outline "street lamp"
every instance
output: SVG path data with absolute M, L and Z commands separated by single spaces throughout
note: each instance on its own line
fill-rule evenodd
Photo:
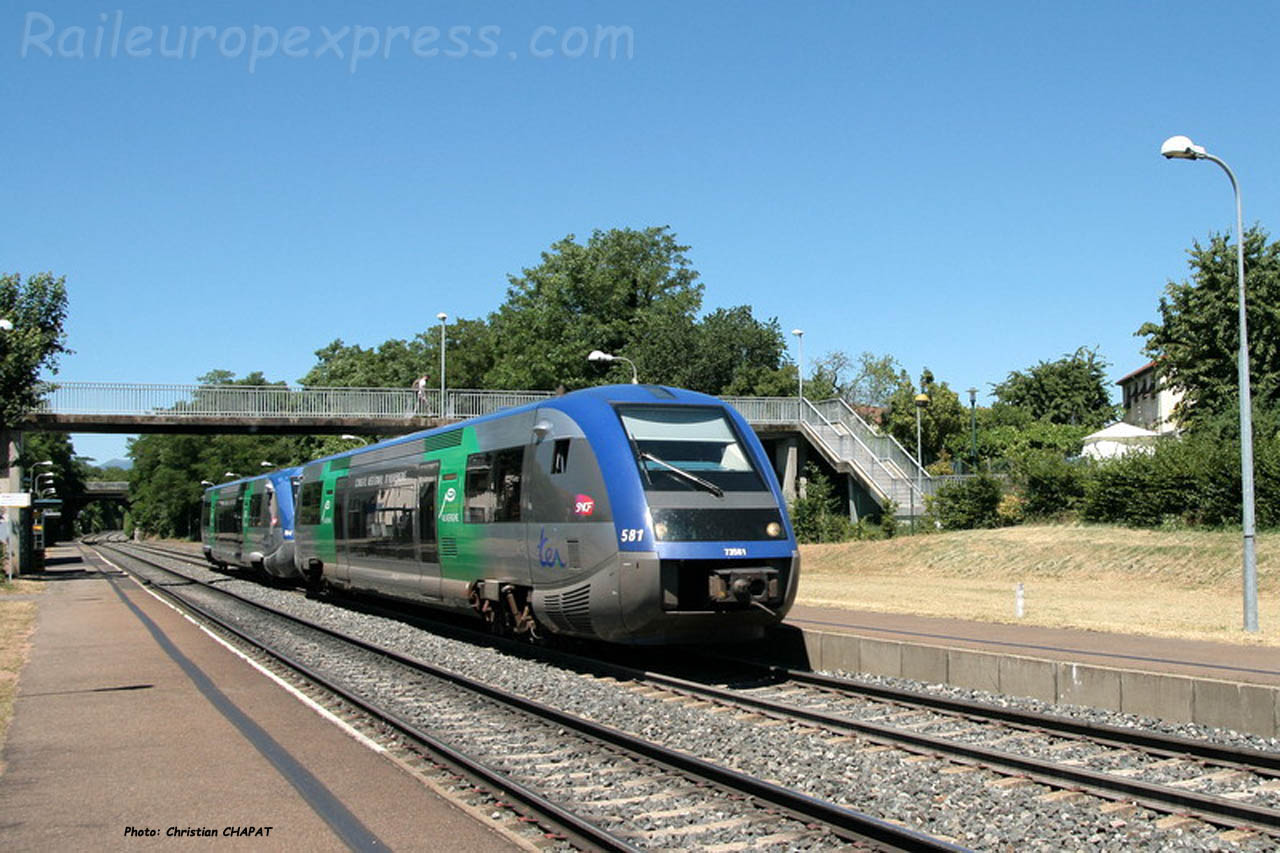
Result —
M 343 434 L 338 437 L 342 440 L 357 441 L 363 442 L 367 446 L 370 442 L 368 439 L 351 434 Z
M 227 479 L 235 479 L 239 477 L 237 473 L 229 471 L 225 471 L 223 476 Z
M 267 468 L 275 468 L 274 463 L 265 460 L 260 463 L 260 467 Z
M 215 485 L 214 483 L 208 480 L 201 480 L 200 485 L 207 488 Z
M 798 338 L 798 385 L 799 393 L 798 395 L 802 406 L 804 397 L 803 392 L 803 372 L 804 368 L 803 343 L 804 330 L 798 328 L 791 331 L 791 333 Z
M 631 384 L 638 384 L 638 375 L 636 367 L 633 361 L 628 358 L 622 356 L 606 353 L 600 350 L 593 350 L 588 356 L 588 360 L 594 362 L 601 361 L 605 362 L 620 361 L 626 362 L 631 368 L 633 374 Z
M 0 331 L 7 332 L 12 331 L 14 327 L 12 321 L 7 318 L 0 318 Z
M 443 418 L 445 411 L 446 376 L 445 372 L 446 368 L 446 325 L 448 317 L 447 313 L 443 312 L 439 312 L 436 316 L 440 323 L 440 417 Z
M 1241 195 L 1236 176 L 1225 162 L 1194 143 L 1186 136 L 1172 136 L 1161 145 L 1161 153 L 1166 159 L 1210 160 L 1222 168 L 1228 176 L 1234 193 L 1236 208 L 1239 348 L 1238 359 L 1239 412 L 1242 477 L 1243 581 L 1244 630 L 1255 633 L 1259 630 L 1257 606 L 1257 570 L 1255 546 L 1254 478 L 1250 381 L 1246 313 L 1246 303 Z
M 972 386 L 967 392 L 968 392 L 971 409 L 971 427 L 972 441 L 971 462 L 976 472 L 978 457 L 976 431 L 976 397 L 979 390 Z

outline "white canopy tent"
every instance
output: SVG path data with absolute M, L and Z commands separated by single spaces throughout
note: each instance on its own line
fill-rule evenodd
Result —
M 1087 436 L 1083 440 L 1082 456 L 1099 460 L 1114 458 L 1130 452 L 1151 452 L 1159 435 L 1155 432 L 1123 422 L 1119 422 Z

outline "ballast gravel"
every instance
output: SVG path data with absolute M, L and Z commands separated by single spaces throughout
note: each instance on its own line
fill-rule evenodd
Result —
M 273 589 L 182 563 L 174 568 L 199 580 L 214 580 L 236 594 L 606 725 L 640 734 L 664 745 L 817 797 L 982 850 L 1104 851 L 1153 850 L 1274 850 L 1275 839 L 1258 836 L 1228 839 L 1220 829 L 1197 822 L 1160 822 L 1160 816 L 1139 808 L 1107 812 L 1093 798 L 1049 798 L 1050 788 L 931 758 L 874 746 L 855 738 L 838 738 L 795 724 L 760 725 L 732 714 L 646 696 L 617 684 L 427 632 L 397 621 L 308 599 L 294 591 Z M 1111 725 L 1134 727 L 1233 745 L 1280 752 L 1280 740 L 1071 706 L 1059 706 L 962 689 L 852 673 L 833 673 L 863 682 L 933 692 L 955 698 L 1056 713 Z

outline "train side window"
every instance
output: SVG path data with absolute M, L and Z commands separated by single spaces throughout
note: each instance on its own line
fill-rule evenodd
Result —
M 555 440 L 551 470 L 552 475 L 565 473 L 567 470 L 570 446 L 570 439 L 564 438 Z
M 468 456 L 466 469 L 464 518 L 466 523 L 486 523 L 493 520 L 496 495 L 492 480 L 493 468 L 493 453 L 479 453 Z
M 495 512 L 494 521 L 520 521 L 520 513 L 522 476 L 524 448 L 519 447 L 498 451 L 495 455 L 495 471 L 493 479 L 498 495 Z
M 323 487 L 321 481 L 312 481 L 304 484 L 301 489 L 300 505 L 297 510 L 297 524 L 302 525 L 317 525 L 321 523 L 322 491 Z
M 481 523 L 515 521 L 520 520 L 520 502 L 524 447 L 517 447 L 496 451 L 469 455 L 467 462 L 465 493 L 465 522 L 470 523 Z

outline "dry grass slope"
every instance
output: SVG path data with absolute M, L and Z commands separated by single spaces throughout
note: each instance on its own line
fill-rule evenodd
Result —
M 37 607 L 34 601 L 10 598 L 15 594 L 36 592 L 43 589 L 42 585 L 27 581 L 18 580 L 11 584 L 0 584 L 0 750 L 4 743 L 8 725 L 12 717 L 13 705 L 19 673 L 29 653 L 29 638 L 34 628 Z M 0 763 L 0 774 L 5 769 Z
M 1014 623 L 1014 585 L 1023 583 L 1026 603 L 1024 621 L 1032 624 L 1280 646 L 1280 533 L 1258 537 L 1260 635 L 1242 632 L 1241 539 L 1238 531 L 1151 531 L 1102 526 L 1031 525 L 993 530 L 950 532 L 880 541 L 804 546 L 800 600 L 806 604 Z

